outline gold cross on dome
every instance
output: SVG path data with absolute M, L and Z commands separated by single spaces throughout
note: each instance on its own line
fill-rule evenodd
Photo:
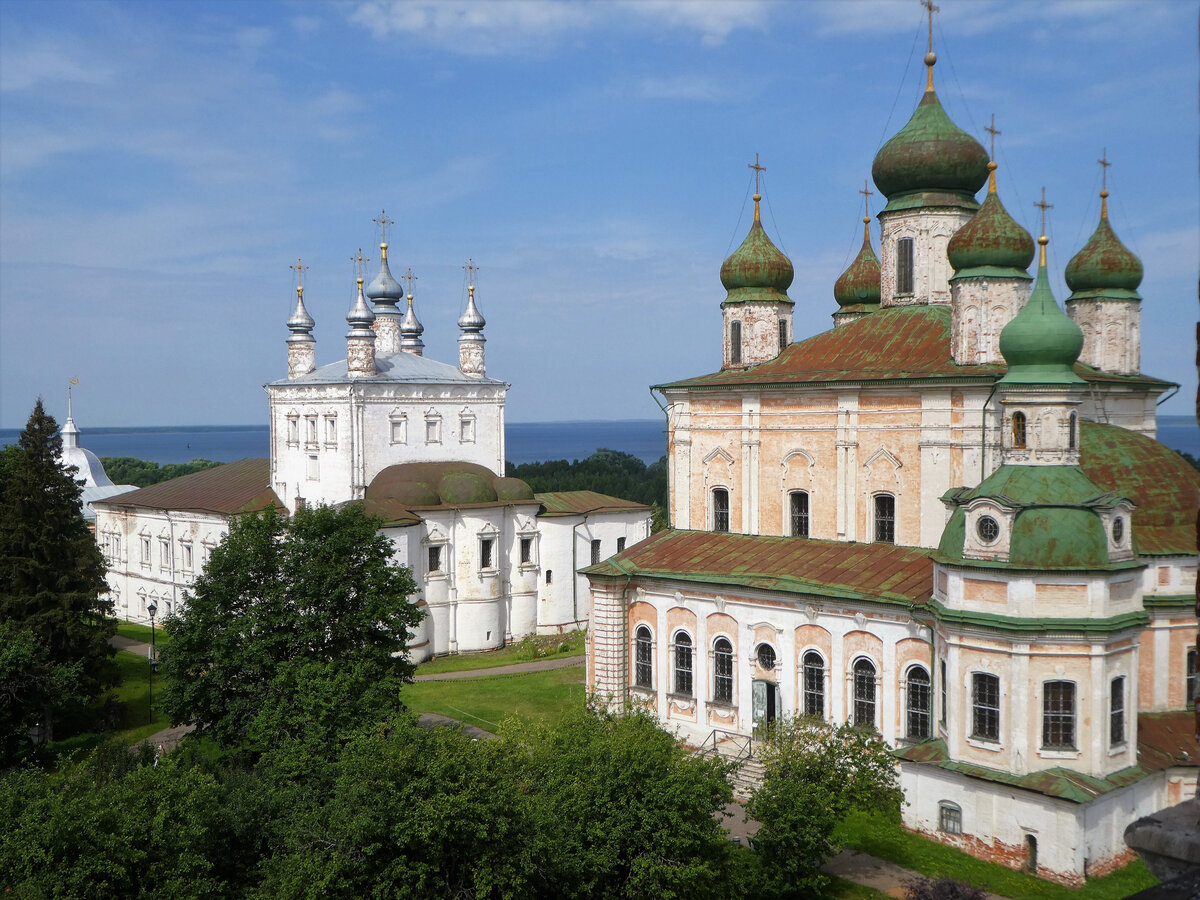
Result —
M 413 282 L 418 280 L 418 276 L 414 275 L 410 266 L 402 277 L 406 282 L 408 286 L 407 293 L 411 296 L 413 293 Z
M 755 162 L 747 166 L 755 171 L 755 192 L 756 194 L 760 193 L 759 184 L 760 173 L 766 171 L 766 168 L 761 166 L 759 163 L 759 155 L 757 152 L 756 155 Z
M 380 227 L 381 235 L 381 242 L 386 243 L 386 230 L 388 226 L 395 224 L 393 220 L 387 218 L 385 210 L 381 210 L 380 216 L 372 221 Z
M 364 276 L 364 263 L 369 262 L 369 258 L 363 256 L 361 247 L 359 248 L 356 256 L 351 257 L 350 261 L 355 264 L 355 270 L 357 279 L 362 280 Z
M 928 52 L 932 52 L 932 22 L 934 13 L 940 11 L 940 7 L 933 4 L 932 0 L 921 0 L 921 5 L 927 10 L 928 16 Z
M 1045 188 L 1041 188 L 1041 200 L 1034 203 L 1033 205 L 1041 210 L 1041 234 L 1045 235 L 1045 230 L 1046 214 L 1047 210 L 1054 208 L 1052 204 L 1046 203 L 1045 196 Z
M 296 273 L 297 285 L 298 289 L 303 287 L 303 273 L 311 267 L 302 264 L 302 259 L 298 257 L 296 264 L 290 266 L 288 267 Z
M 990 150 L 989 156 L 993 161 L 995 158 L 995 137 L 1003 133 L 994 127 L 995 125 L 995 118 L 994 113 L 991 116 L 991 123 L 983 129 L 991 135 Z
M 473 285 L 475 272 L 479 271 L 479 267 L 474 264 L 472 258 L 469 258 L 468 263 L 462 266 L 463 269 L 468 272 L 469 279 L 469 283 Z
M 858 192 L 864 196 L 864 214 L 869 216 L 869 197 L 875 193 L 869 190 L 869 183 L 867 179 L 864 179 L 864 188 Z
M 1112 166 L 1112 163 L 1107 160 L 1106 147 L 1102 153 L 1102 158 L 1096 162 L 1102 166 L 1102 190 L 1106 190 L 1106 186 L 1107 168 Z

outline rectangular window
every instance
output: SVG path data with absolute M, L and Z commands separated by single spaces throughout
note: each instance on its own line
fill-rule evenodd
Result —
M 426 443 L 440 443 L 440 418 L 426 418 Z
M 947 718 L 948 696 L 947 665 L 945 660 L 940 660 L 940 721 L 943 727 L 946 725 Z
M 149 537 L 141 537 L 141 561 L 142 565 L 147 566 L 151 565 L 151 543 Z
M 956 804 L 944 802 L 939 805 L 939 831 L 955 835 L 962 835 L 962 829 L 961 808 Z
M 318 443 L 317 416 L 306 416 L 306 441 L 309 445 Z
M 790 493 L 791 536 L 809 537 L 809 494 L 801 490 Z
M 892 495 L 881 494 L 874 497 L 874 511 L 875 515 L 874 528 L 874 542 L 895 543 L 895 499 Z
M 730 359 L 731 365 L 741 365 L 742 359 L 742 326 L 740 321 L 733 321 L 730 325 Z
M 788 322 L 784 319 L 779 320 L 779 351 L 782 352 L 788 345 Z
M 311 481 L 316 481 L 320 480 L 319 461 L 317 454 L 313 453 L 308 455 L 306 475 L 307 479 Z
M 481 569 L 493 569 L 493 557 L 494 539 L 481 539 L 480 552 Z
M 712 491 L 713 517 L 713 532 L 728 532 L 730 528 L 729 495 L 728 490 L 721 488 L 717 488 Z
M 626 537 L 618 537 L 616 541 L 616 548 L 618 554 L 624 551 L 626 547 Z
M 532 560 L 532 546 L 533 542 L 532 538 L 521 538 L 520 543 L 520 562 L 523 564 L 529 564 Z
M 997 676 L 975 672 L 972 676 L 972 726 L 971 737 L 984 740 L 995 741 L 999 739 L 1000 683 Z
M 165 538 L 160 538 L 160 567 L 164 569 L 170 568 L 171 564 L 171 546 L 169 540 Z
M 475 440 L 475 419 L 471 417 L 464 417 L 460 419 L 460 443 L 473 443 Z
M 111 536 L 112 561 L 117 564 L 120 560 L 121 552 L 121 536 L 117 533 L 113 533 Z
M 1075 683 L 1063 681 L 1044 682 L 1043 689 L 1043 732 L 1042 747 L 1048 749 L 1075 749 Z
M 182 558 L 182 565 L 185 570 L 191 570 L 193 567 L 193 547 L 190 541 L 181 542 Z
M 427 569 L 429 573 L 436 573 L 441 571 L 442 564 L 441 562 L 442 548 L 440 545 L 428 546 L 428 562 Z
M 1111 685 L 1110 743 L 1114 747 L 1124 744 L 1126 740 L 1125 709 L 1125 680 L 1122 676 L 1112 680 Z
M 336 445 L 337 441 L 337 421 L 336 416 L 328 416 L 325 418 L 326 430 L 326 435 L 325 440 L 328 445 Z
M 299 420 L 297 415 L 290 415 L 287 420 L 287 443 L 290 445 L 298 445 L 299 441 Z
M 902 238 L 897 241 L 896 249 L 897 253 L 896 260 L 896 285 L 895 290 L 896 294 L 910 294 L 914 293 L 913 281 L 914 259 L 913 238 Z
M 404 415 L 390 419 L 391 431 L 391 444 L 406 444 L 406 428 L 407 420 Z
M 1196 649 L 1187 650 L 1186 661 L 1186 698 L 1189 708 L 1197 696 L 1200 696 L 1200 662 Z
M 601 541 L 597 539 L 591 541 L 591 565 L 597 565 L 601 560 Z

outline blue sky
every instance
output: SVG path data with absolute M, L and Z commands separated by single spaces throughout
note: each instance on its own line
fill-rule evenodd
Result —
M 356 249 L 376 260 L 380 208 L 392 218 L 390 261 L 397 276 L 412 266 L 428 355 L 454 362 L 466 258 L 477 261 L 478 303 L 486 319 L 488 374 L 511 382 L 509 421 L 644 418 L 660 415 L 646 386 L 713 370 L 720 358 L 720 264 L 749 228 L 754 153 L 766 165 L 764 225 L 794 262 L 797 338 L 831 326 L 832 284 L 861 244 L 861 187 L 878 147 L 907 121 L 923 89 L 924 19 L 917 0 L 898 2 L 431 2 L 77 3 L 0 3 L 0 428 L 22 425 L 38 394 L 62 417 L 67 379 L 77 375 L 75 418 L 87 426 L 266 423 L 265 382 L 285 375 L 285 320 L 294 302 L 292 262 L 303 256 L 320 364 L 344 357 Z M 995 113 L 1000 195 L 1011 213 L 1036 235 L 1035 201 L 1043 185 L 1050 203 L 1050 263 L 1059 302 L 1067 296 L 1061 270 L 1097 224 L 1101 152 L 1107 148 L 1113 228 L 1143 260 L 1143 370 L 1184 386 L 1160 411 L 1187 415 L 1196 391 L 1193 332 L 1200 237 L 1195 2 L 943 2 L 935 24 L 938 93 L 952 118 L 977 138 Z

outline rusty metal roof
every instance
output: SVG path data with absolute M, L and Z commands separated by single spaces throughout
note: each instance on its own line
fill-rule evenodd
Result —
M 1163 713 L 1143 713 L 1138 715 L 1137 732 L 1139 765 L 1154 771 L 1179 766 L 1196 766 L 1200 764 L 1197 752 L 1197 743 L 1195 735 L 1197 724 L 1193 713 L 1187 709 Z
M 932 566 L 929 550 L 880 544 L 678 530 L 665 530 L 600 564 L 584 569 L 583 573 L 616 576 L 636 575 L 721 585 L 732 585 L 824 597 L 908 604 L 925 602 L 931 594 Z
M 588 490 L 541 492 L 533 495 L 542 505 L 541 517 L 550 517 L 586 514 L 592 512 L 615 510 L 650 510 L 646 504 L 619 498 Z
M 1117 426 L 1097 424 L 1083 421 L 1080 430 L 1080 467 L 1091 480 L 1130 499 L 1136 506 L 1132 519 L 1134 535 L 1139 555 L 1189 555 L 1197 552 L 1196 524 L 1198 500 L 1200 496 L 1200 473 L 1176 452 L 1155 440 Z
M 773 360 L 745 369 L 724 371 L 656 386 L 655 389 L 680 388 L 710 388 L 817 383 L 867 382 L 947 379 L 993 381 L 1007 371 L 1003 364 L 957 365 L 951 354 L 951 312 L 949 306 L 921 306 L 883 308 L 855 321 L 790 345 Z M 1144 376 L 1115 376 L 1078 363 L 1074 369 L 1084 380 L 1168 386 L 1172 383 Z
M 206 512 L 229 515 L 272 507 L 284 509 L 269 484 L 270 474 L 270 460 L 263 458 L 251 458 L 228 463 L 96 502 L 95 506 L 114 508 L 139 508 Z

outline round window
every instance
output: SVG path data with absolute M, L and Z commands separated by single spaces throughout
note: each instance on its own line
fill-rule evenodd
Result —
M 980 517 L 977 522 L 977 533 L 980 539 L 986 543 L 990 543 L 996 540 L 1000 532 L 1000 528 L 998 522 L 993 517 L 984 515 Z
M 771 670 L 775 668 L 776 656 L 774 649 L 769 645 L 764 643 L 759 646 L 757 652 L 757 660 L 760 667 L 764 669 Z
M 1114 544 L 1120 545 L 1122 543 L 1124 535 L 1124 523 L 1123 518 L 1119 516 L 1114 519 L 1112 526 L 1112 536 Z

